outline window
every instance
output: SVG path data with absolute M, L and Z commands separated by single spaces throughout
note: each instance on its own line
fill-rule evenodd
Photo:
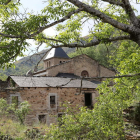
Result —
M 53 110 L 57 109 L 57 93 L 49 93 L 48 98 L 48 108 Z
M 18 100 L 18 96 L 12 96 L 11 99 L 11 103 L 14 104 L 15 104 L 15 108 L 18 108 L 19 101 Z
M 89 77 L 89 75 L 87 71 L 85 70 L 81 72 L 81 76 L 85 77 Z
M 85 100 L 85 106 L 89 107 L 90 109 L 92 106 L 92 93 L 86 93 L 84 94 Z
M 38 115 L 38 119 L 40 123 L 45 124 L 46 124 L 46 115 L 42 114 L 44 115 Z
M 62 61 L 59 62 L 62 63 Z
M 50 96 L 50 104 L 55 104 L 55 96 Z

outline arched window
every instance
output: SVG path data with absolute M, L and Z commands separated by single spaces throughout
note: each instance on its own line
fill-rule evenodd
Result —
M 81 72 L 81 76 L 85 77 L 89 77 L 89 75 L 87 71 L 85 70 Z

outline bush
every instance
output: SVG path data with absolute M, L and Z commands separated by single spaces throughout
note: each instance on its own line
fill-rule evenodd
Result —
M 32 139 L 41 137 L 40 136 L 40 132 L 38 128 L 33 128 L 31 129 L 27 129 L 25 133 L 26 137 Z
M 13 140 L 15 139 L 11 138 L 12 137 L 7 134 L 3 134 L 1 131 L 0 133 L 0 140 Z
M 25 119 L 26 115 L 29 113 L 30 109 L 29 108 L 30 106 L 28 102 L 26 101 L 25 101 L 21 103 L 20 104 L 18 108 L 15 107 L 15 104 L 11 104 L 9 105 L 5 99 L 1 98 L 0 101 L 0 116 L 6 116 L 11 115 L 12 112 L 18 119 L 19 121 L 23 126 Z
M 30 106 L 27 101 L 25 101 L 21 103 L 18 109 L 14 110 L 14 112 L 20 123 L 23 125 L 25 120 L 26 115 L 28 114 L 30 110 L 29 107 Z

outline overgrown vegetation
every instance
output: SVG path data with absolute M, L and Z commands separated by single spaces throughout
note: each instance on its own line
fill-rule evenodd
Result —
M 116 54 L 117 48 L 118 48 L 116 44 L 102 44 L 100 45 L 95 46 L 86 48 L 80 48 L 76 50 L 76 51 L 69 54 L 69 58 L 70 56 L 71 58 L 82 54 L 86 54 L 87 55 L 93 59 L 97 60 L 99 63 L 100 64 L 101 64 L 107 67 L 111 67 L 114 65 L 111 65 L 110 60 L 111 60 L 111 56 L 114 56 Z
M 46 132 L 48 131 L 48 127 L 44 124 L 45 125 L 39 124 L 37 124 L 33 126 L 27 126 L 25 123 L 25 118 L 29 111 L 29 105 L 27 101 L 20 103 L 20 105 L 19 106 L 15 108 L 15 104 L 7 104 L 6 100 L 2 98 L 0 100 L 0 140 L 40 140 L 45 139 Z
M 61 1 L 59 0 L 49 0 L 46 7 L 37 15 L 29 13 L 27 17 L 23 15 L 23 19 L 18 17 L 20 15 L 18 9 L 19 5 L 21 4 L 19 0 L 0 0 L 0 7 L 1 5 L 0 16 L 1 22 L 0 35 L 1 39 L 0 44 L 0 67 L 10 67 L 17 57 L 18 56 L 23 56 L 23 51 L 25 51 L 29 45 L 26 39 L 33 39 L 39 43 L 45 42 L 47 46 L 60 47 L 66 46 L 69 47 L 90 47 L 99 44 L 107 44 L 116 41 L 122 41 L 117 52 L 113 62 L 118 72 L 117 75 L 124 76 L 123 78 L 116 78 L 113 80 L 114 86 L 109 86 L 110 81 L 108 80 L 99 87 L 100 92 L 104 94 L 99 96 L 98 101 L 93 110 L 87 110 L 81 107 L 81 112 L 74 115 L 67 115 L 64 119 L 64 124 L 60 128 L 53 126 L 47 134 L 47 139 L 96 139 L 111 140 L 118 139 L 125 140 L 125 123 L 123 119 L 123 110 L 127 108 L 134 103 L 140 101 L 140 76 L 139 78 L 140 68 L 140 24 L 139 15 L 135 13 L 137 11 L 133 6 L 130 0 L 117 0 L 113 1 L 107 0 L 94 0 L 90 1 L 70 0 Z M 85 44 L 81 43 L 81 32 L 83 28 L 83 24 L 89 21 L 93 21 L 90 29 L 89 30 L 89 39 Z M 55 36 L 45 36 L 42 32 L 46 29 L 56 26 L 57 23 L 59 25 L 55 28 L 59 33 Z M 136 0 L 135 3 L 138 4 L 140 0 Z M 137 74 L 137 76 L 132 76 L 132 74 Z M 136 43 L 134 46 L 131 44 Z M 131 40 L 129 41 L 125 41 L 123 40 Z
M 11 104 L 9 105 L 5 99 L 1 98 L 0 101 L 0 139 L 3 140 L 14 140 L 15 138 L 19 138 L 19 139 L 23 137 L 24 135 L 24 131 L 28 128 L 24 125 L 24 121 L 26 116 L 29 111 L 29 106 L 28 102 L 22 102 L 18 108 L 15 108 L 15 104 Z M 16 121 L 19 120 L 19 122 Z

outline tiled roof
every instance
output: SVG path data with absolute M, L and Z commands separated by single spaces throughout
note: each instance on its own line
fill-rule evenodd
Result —
M 81 80 L 79 79 L 75 79 L 71 80 L 71 78 L 67 78 L 53 77 L 33 77 L 17 76 L 10 76 L 15 82 L 19 87 L 69 87 L 80 88 L 81 86 Z M 83 80 L 82 83 L 82 88 L 96 88 L 97 86 L 98 85 L 89 81 Z
M 67 54 L 66 54 L 62 48 L 54 48 L 50 49 L 50 50 L 47 54 L 44 60 L 45 60 L 49 59 L 53 57 L 64 58 L 69 58 Z

